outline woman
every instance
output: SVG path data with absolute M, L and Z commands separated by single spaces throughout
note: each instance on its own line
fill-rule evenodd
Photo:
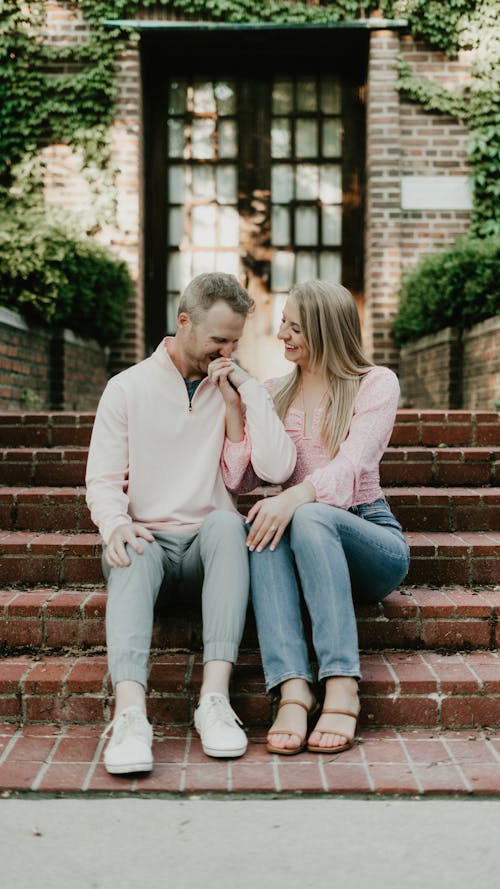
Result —
M 268 692 L 279 691 L 280 701 L 277 717 L 267 736 L 268 751 L 289 756 L 305 749 L 334 755 L 352 746 L 359 716 L 358 682 L 360 670 L 354 602 L 376 602 L 390 593 L 406 576 L 410 554 L 400 526 L 388 507 L 379 483 L 379 463 L 390 438 L 398 404 L 399 386 L 396 375 L 387 368 L 374 366 L 362 352 L 359 317 L 353 298 L 344 287 L 325 281 L 310 281 L 294 286 L 286 303 L 278 336 L 284 344 L 286 358 L 296 366 L 290 376 L 268 382 L 279 415 L 297 448 L 297 467 L 279 495 L 258 501 L 248 513 L 252 596 Z M 313 645 L 318 663 L 318 677 L 325 685 L 324 707 L 311 734 L 307 737 L 308 721 L 318 707 L 311 687 L 313 682 L 301 613 L 301 599 L 297 576 L 311 621 Z

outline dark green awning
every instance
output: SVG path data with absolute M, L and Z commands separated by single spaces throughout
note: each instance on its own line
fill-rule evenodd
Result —
M 373 18 L 327 23 L 291 23 L 287 24 L 267 22 L 243 23 L 229 23 L 209 21 L 185 21 L 161 19 L 117 19 L 103 20 L 102 24 L 106 27 L 116 27 L 138 31 L 150 32 L 169 31 L 217 31 L 221 32 L 248 31 L 263 31 L 320 30 L 353 30 L 357 29 L 372 30 L 402 30 L 408 26 L 408 21 L 404 19 L 385 19 Z

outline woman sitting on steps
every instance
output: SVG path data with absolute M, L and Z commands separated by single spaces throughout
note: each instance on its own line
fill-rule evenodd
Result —
M 360 666 L 354 603 L 373 603 L 387 596 L 405 577 L 409 564 L 409 550 L 400 527 L 383 496 L 379 479 L 379 463 L 392 433 L 400 389 L 396 375 L 388 368 L 373 365 L 362 352 L 359 318 L 353 297 L 344 287 L 325 281 L 311 281 L 294 286 L 285 306 L 278 336 L 284 343 L 285 357 L 296 366 L 289 376 L 265 384 L 273 396 L 278 413 L 297 448 L 297 465 L 281 494 L 258 501 L 247 514 L 250 527 L 247 541 L 251 554 L 251 588 L 267 688 L 281 697 L 277 717 L 267 736 L 267 750 L 287 756 L 304 750 L 334 754 L 353 746 L 360 708 L 358 694 Z M 318 678 L 325 687 L 323 711 L 308 737 L 308 725 L 317 708 L 301 612 L 301 598 L 297 576 L 311 621 L 313 645 L 318 664 Z

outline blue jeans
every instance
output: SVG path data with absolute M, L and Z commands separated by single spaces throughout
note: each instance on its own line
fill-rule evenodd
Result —
M 302 678 L 309 682 L 313 681 L 302 620 L 300 587 L 311 619 L 313 644 L 318 663 L 319 680 L 334 676 L 361 677 L 354 603 L 374 603 L 388 595 L 405 577 L 409 564 L 409 551 L 400 526 L 385 500 L 380 499 L 345 510 L 318 503 L 304 504 L 297 509 L 290 524 L 274 552 L 267 548 L 259 553 L 254 551 L 250 557 L 251 591 L 266 682 L 268 692 L 289 678 Z

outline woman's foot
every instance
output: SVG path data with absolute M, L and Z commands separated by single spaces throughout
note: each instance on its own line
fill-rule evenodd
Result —
M 301 679 L 292 679 L 282 683 L 280 690 L 281 698 L 277 716 L 268 734 L 267 741 L 270 752 L 282 751 L 287 754 L 298 752 L 304 749 L 308 725 L 308 715 L 315 706 L 315 699 L 307 682 Z
M 330 677 L 326 682 L 326 690 L 322 713 L 313 731 L 308 739 L 308 749 L 324 748 L 326 752 L 334 752 L 347 749 L 352 745 L 354 739 L 360 707 L 357 680 L 352 677 L 339 677 Z M 341 712 L 326 712 L 329 711 L 343 711 Z

